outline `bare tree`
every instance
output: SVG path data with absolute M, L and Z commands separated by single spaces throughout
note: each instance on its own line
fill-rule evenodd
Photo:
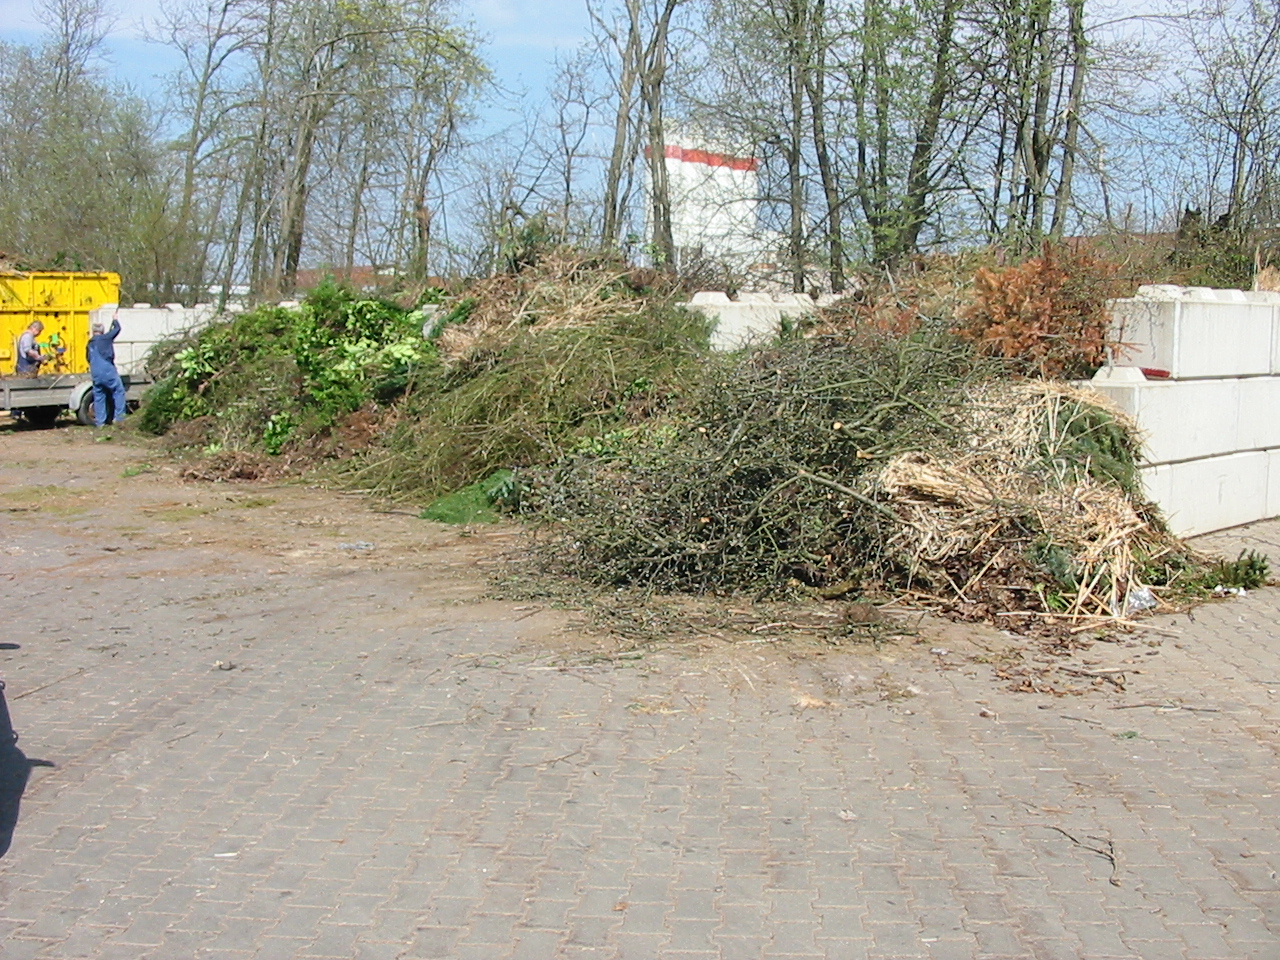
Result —
M 665 122 L 665 81 L 667 75 L 671 21 L 676 9 L 683 0 L 656 0 L 648 35 L 643 47 L 638 78 L 641 101 L 644 105 L 647 121 L 651 232 L 651 241 L 655 263 L 666 269 L 674 269 L 677 260 L 672 231 L 671 200 L 666 161 Z
M 1280 216 L 1277 174 L 1280 162 L 1280 8 L 1279 0 L 1246 0 L 1238 4 L 1215 6 L 1197 21 L 1185 23 L 1179 33 L 1191 54 L 1176 101 L 1196 147 L 1208 161 L 1208 172 L 1202 189 L 1211 214 L 1219 218 L 1222 225 L 1239 231 Z
M 102 43 L 114 24 L 114 20 L 103 0 L 41 0 L 38 9 L 39 18 L 51 34 L 49 45 L 54 71 L 54 92 L 62 97 L 67 95 L 72 84 L 86 75 L 93 60 L 100 55 Z
M 601 241 L 606 248 L 615 247 L 619 241 L 625 203 L 624 196 L 626 180 L 636 155 L 637 132 L 635 106 L 643 51 L 641 7 L 641 0 L 624 0 L 625 19 L 621 31 L 593 5 L 589 4 L 588 9 L 596 28 L 600 33 L 612 56 L 604 56 L 605 68 L 610 74 L 616 99 L 608 166 L 605 176 Z

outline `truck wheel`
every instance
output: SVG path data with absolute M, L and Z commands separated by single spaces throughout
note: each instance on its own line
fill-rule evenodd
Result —
M 87 390 L 81 398 L 76 411 L 76 419 L 79 424 L 92 427 L 95 423 L 94 410 L 94 396 L 92 390 Z
M 31 426 L 42 429 L 54 427 L 62 408 L 49 406 L 51 407 L 44 407 L 24 408 L 23 417 Z

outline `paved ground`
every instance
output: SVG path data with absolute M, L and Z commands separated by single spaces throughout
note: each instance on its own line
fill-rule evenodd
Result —
M 0 956 L 68 958 L 628 958 L 1257 958 L 1280 958 L 1280 849 L 1276 722 L 1280 707 L 1280 590 L 1268 590 L 1171 619 L 1125 644 L 1096 645 L 1079 663 L 1126 670 L 1126 688 L 1062 698 L 1008 692 L 984 659 L 900 646 L 791 658 L 771 647 L 707 658 L 668 651 L 609 664 L 565 666 L 550 642 L 556 624 L 521 606 L 453 602 L 467 592 L 444 572 L 476 562 L 464 543 L 315 491 L 274 493 L 257 517 L 302 497 L 318 519 L 280 511 L 278 540 L 233 536 L 250 504 L 244 488 L 181 488 L 162 476 L 120 479 L 122 454 L 70 440 L 53 455 L 14 434 L 0 438 L 0 604 L 0 673 L 25 755 L 57 764 L 33 769 L 9 853 L 0 861 Z M 1219 538 L 1228 551 L 1244 536 L 1280 558 L 1280 523 Z M 384 540 L 419 535 L 430 549 L 379 560 Z M 380 546 L 363 552 L 342 540 L 373 529 Z

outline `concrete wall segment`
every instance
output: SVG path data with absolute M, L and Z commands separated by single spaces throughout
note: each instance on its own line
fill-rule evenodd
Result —
M 1259 416 L 1252 404 L 1280 402 L 1280 379 L 1267 377 L 1256 380 L 1149 381 L 1139 384 L 1116 385 L 1097 383 L 1091 384 L 1137 422 L 1143 435 L 1145 461 L 1150 464 L 1174 462 L 1280 445 L 1280 419 Z
M 1206 296 L 1175 298 L 1165 296 L 1145 298 L 1141 296 L 1112 301 L 1112 336 L 1127 346 L 1115 352 L 1111 362 L 1168 371 L 1172 379 L 1255 376 L 1280 373 L 1280 301 L 1250 297 L 1243 299 L 1212 299 Z M 1206 291 L 1206 293 L 1238 293 L 1245 297 L 1245 291 Z
M 1164 510 L 1174 531 L 1183 535 L 1198 534 L 1280 515 L 1280 372 L 1280 293 L 1160 286 L 1140 287 L 1136 297 L 1113 301 L 1113 335 L 1132 346 L 1099 373 L 1091 384 L 1134 419 L 1143 435 L 1145 464 L 1141 471 L 1148 495 Z M 1137 367 L 1167 371 L 1170 379 L 1147 379 Z
M 1264 451 L 1256 451 L 1144 468 L 1142 474 L 1147 493 L 1162 508 L 1172 530 L 1180 536 L 1190 536 L 1252 522 L 1265 514 L 1269 488 L 1269 468 L 1273 453 Z
M 1267 451 L 1268 466 L 1267 493 L 1262 516 L 1267 518 L 1280 516 L 1280 448 Z
M 1175 328 L 1175 365 L 1178 378 L 1257 376 L 1271 374 L 1275 311 L 1271 304 L 1234 302 L 1209 303 L 1189 301 L 1181 304 Z
M 719 350 L 734 350 L 775 336 L 780 332 L 783 318 L 793 319 L 812 312 L 814 308 L 814 300 L 806 294 L 741 293 L 735 301 L 722 292 L 696 292 L 688 303 L 689 308 L 701 312 L 715 323 L 711 337 L 712 348 Z

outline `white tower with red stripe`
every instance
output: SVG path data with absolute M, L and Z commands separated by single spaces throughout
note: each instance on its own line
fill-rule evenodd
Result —
M 699 147 L 669 144 L 664 149 L 671 201 L 673 242 L 681 260 L 696 257 L 719 261 L 746 271 L 768 257 L 768 241 L 759 224 L 758 162 L 755 158 Z

